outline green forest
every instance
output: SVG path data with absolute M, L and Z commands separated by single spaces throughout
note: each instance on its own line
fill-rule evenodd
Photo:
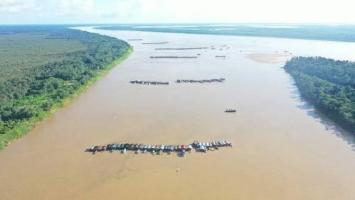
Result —
M 298 88 L 302 96 L 313 104 L 323 113 L 339 125 L 353 133 L 355 133 L 355 62 L 334 60 L 321 57 L 295 57 L 288 61 L 285 66 L 285 70 L 292 75 Z
M 96 79 L 98 76 L 128 55 L 131 49 L 128 43 L 114 38 L 72 29 L 62 26 L 0 26 L 0 149 L 4 147 L 11 140 L 19 137 L 27 132 L 35 124 L 64 103 L 66 99 L 70 98 L 85 88 L 86 85 Z

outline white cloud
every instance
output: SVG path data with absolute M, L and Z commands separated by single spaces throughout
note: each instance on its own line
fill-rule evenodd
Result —
M 355 22 L 355 15 L 352 14 L 352 8 L 355 7 L 353 0 L 256 0 L 163 0 L 96 0 L 95 12 L 99 21 L 100 16 L 104 21 L 110 19 L 117 22 Z
M 55 7 L 57 7 L 57 9 L 56 9 L 59 14 L 67 16 L 80 16 L 95 15 L 96 11 L 96 9 L 95 11 L 96 5 L 95 0 L 57 0 L 53 1 L 54 8 Z
M 34 1 L 29 0 L 25 2 L 20 0 L 1 0 L 0 3 L 0 11 L 4 12 L 15 13 L 28 10 L 35 10 L 37 9 L 35 5 Z
M 353 10 L 355 3 L 353 0 L 248 0 L 0 0 L 0 23 L 8 23 L 5 21 L 32 21 L 32 23 L 50 22 L 59 23 L 112 23 L 135 22 L 141 23 L 174 22 L 192 23 L 197 22 L 220 22 L 224 23 L 243 22 L 297 22 L 302 23 L 306 22 L 355 23 L 355 17 Z

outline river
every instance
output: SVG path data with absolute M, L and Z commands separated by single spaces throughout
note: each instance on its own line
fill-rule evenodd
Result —
M 80 29 L 128 40 L 135 47 L 132 55 L 68 105 L 61 109 L 48 119 L 38 124 L 29 134 L 13 142 L 0 153 L 0 199 L 25 199 L 29 200 L 48 199 L 188 199 L 309 200 L 355 200 L 355 155 L 353 137 L 335 126 L 301 99 L 292 79 L 281 67 L 290 55 L 318 56 L 354 60 L 355 43 L 249 37 L 160 33 L 97 30 L 86 26 Z M 93 155 L 83 151 L 93 144 L 120 142 L 184 144 L 195 140 L 208 141 L 226 138 L 233 142 L 233 146 L 204 154 L 194 152 L 182 157 L 164 154 L 160 155 L 108 152 Z M 225 83 L 195 84 L 175 84 L 175 79 L 205 79 L 226 78 Z M 132 85 L 129 80 L 145 80 L 170 81 L 170 85 L 154 86 Z M 197 59 L 153 59 L 149 56 L 197 56 Z M 178 47 L 209 47 L 208 49 L 190 50 L 155 50 L 155 48 L 173 48 Z M 239 111 L 234 114 L 223 113 L 226 108 L 235 108 Z M 160 44 L 142 44 L 144 43 L 167 42 Z M 215 55 L 227 57 L 216 59 Z

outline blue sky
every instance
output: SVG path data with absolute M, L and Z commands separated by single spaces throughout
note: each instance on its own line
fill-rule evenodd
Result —
M 88 23 L 199 23 L 234 23 L 245 22 L 262 23 L 266 22 L 271 23 L 350 23 L 355 24 L 355 15 L 353 11 L 355 4 L 353 0 L 243 0 L 0 0 L 0 24 L 35 24 Z

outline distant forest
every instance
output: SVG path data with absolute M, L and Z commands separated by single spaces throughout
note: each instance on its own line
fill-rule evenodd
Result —
M 0 26 L 0 149 L 9 141 L 25 133 L 34 123 L 42 118 L 52 109 L 61 104 L 63 100 L 74 94 L 87 83 L 98 75 L 100 71 L 105 70 L 111 64 L 118 59 L 127 54 L 130 49 L 128 43 L 114 38 L 67 28 L 63 26 Z
M 291 24 L 292 25 L 284 24 L 133 24 L 122 24 L 120 25 L 107 25 L 99 27 L 97 29 L 114 30 L 134 30 L 139 31 L 162 32 L 180 33 L 203 34 L 228 35 L 250 36 L 271 37 L 285 38 L 306 39 L 319 40 L 338 41 L 355 42 L 355 25 L 313 25 Z
M 353 133 L 355 133 L 355 62 L 341 61 L 319 57 L 295 57 L 286 63 L 285 70 L 291 74 L 294 79 L 296 84 L 299 89 L 302 96 L 313 104 L 322 112 L 331 119 L 341 126 Z

